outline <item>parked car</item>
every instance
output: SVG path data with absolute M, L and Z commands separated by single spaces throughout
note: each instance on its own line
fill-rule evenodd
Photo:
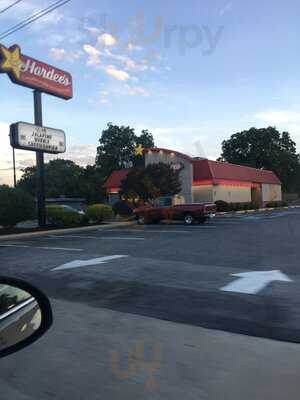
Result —
M 197 222 L 201 223 L 205 223 L 208 219 L 214 217 L 216 212 L 216 205 L 209 203 L 196 203 L 194 204 L 184 204 L 169 206 L 154 206 L 148 205 L 137 208 L 133 211 L 139 223 L 144 224 L 158 223 L 162 220 L 181 220 L 185 222 L 185 224 L 190 225 Z

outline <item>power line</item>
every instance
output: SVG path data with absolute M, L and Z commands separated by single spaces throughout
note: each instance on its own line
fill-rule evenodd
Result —
M 29 17 L 17 24 L 5 31 L 1 33 L 0 34 L 0 39 L 2 39 L 19 30 L 47 14 L 53 11 L 59 7 L 70 1 L 70 0 L 59 0 L 47 7 L 35 13 Z
M 17 0 L 5 8 L 0 11 L 0 15 L 1 14 L 8 10 L 22 1 L 24 0 Z
M 24 20 L 7 30 L 1 33 L 0 34 L 0 39 L 6 38 L 8 36 L 14 33 L 30 24 L 46 15 L 67 3 L 71 1 L 72 0 L 59 0 L 42 10 L 33 14 L 33 15 Z

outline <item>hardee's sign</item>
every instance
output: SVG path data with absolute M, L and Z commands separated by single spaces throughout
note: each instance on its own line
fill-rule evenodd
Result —
M 68 99 L 73 97 L 72 77 L 70 73 L 61 70 L 37 60 L 22 54 L 19 46 L 15 45 L 8 48 L 0 44 L 0 73 L 7 73 L 12 81 L 17 84 L 44 92 L 61 98 Z

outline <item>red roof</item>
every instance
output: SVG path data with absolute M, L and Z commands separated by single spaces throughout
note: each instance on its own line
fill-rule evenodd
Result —
M 280 185 L 281 182 L 274 172 L 267 170 L 262 170 L 244 166 L 222 162 L 213 161 L 205 159 L 199 160 L 192 159 L 190 157 L 174 151 L 175 154 L 182 156 L 193 164 L 194 175 L 193 179 L 195 184 L 199 184 L 209 182 L 213 184 L 224 184 L 224 181 L 238 182 L 274 184 Z M 112 173 L 103 186 L 109 191 L 112 190 L 117 190 L 120 188 L 122 180 L 124 180 L 131 169 L 123 169 L 121 170 L 113 171 Z M 160 151 L 161 149 L 151 149 L 151 151 Z M 172 153 L 172 150 L 162 150 Z
M 193 160 L 194 170 L 194 181 L 200 181 L 206 179 L 212 179 L 213 181 L 222 180 L 229 180 L 249 182 L 257 183 L 276 184 L 281 184 L 281 182 L 274 172 L 267 170 L 263 170 L 224 162 L 220 162 L 207 160 Z
M 123 169 L 121 170 L 117 170 L 112 172 L 112 173 L 106 181 L 103 186 L 105 188 L 109 190 L 110 189 L 120 188 L 122 180 L 124 180 L 128 174 L 130 170 L 131 169 Z

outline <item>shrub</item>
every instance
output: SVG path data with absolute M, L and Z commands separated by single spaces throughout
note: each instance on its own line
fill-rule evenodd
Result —
M 7 227 L 12 227 L 20 222 L 28 220 L 34 217 L 35 207 L 35 201 L 29 194 L 18 188 L 11 188 L 4 185 L 0 187 L 0 225 Z
M 288 206 L 288 203 L 285 201 L 270 201 L 272 202 L 268 202 L 266 205 L 267 208 L 273 208 L 284 207 Z
M 226 202 L 222 200 L 219 200 L 215 202 L 217 208 L 217 212 L 225 212 L 229 211 L 229 204 Z
M 121 200 L 119 201 L 113 205 L 113 209 L 114 213 L 121 216 L 122 217 L 128 217 L 133 215 L 133 206 L 126 201 L 125 200 Z
M 251 202 L 250 205 L 251 208 L 250 209 L 254 210 L 258 210 L 260 207 L 259 203 L 253 202 Z
M 245 203 L 243 203 L 243 210 L 247 211 L 247 210 L 251 209 L 251 203 L 247 202 Z
M 232 210 L 235 211 L 240 211 L 244 209 L 244 207 L 243 203 L 233 203 L 232 206 Z
M 90 220 L 94 222 L 100 223 L 106 220 L 109 220 L 113 218 L 114 214 L 112 207 L 108 205 L 102 204 L 96 204 L 89 206 L 86 211 L 86 213 L 89 219 Z
M 228 211 L 236 211 L 235 203 L 228 203 Z
M 81 224 L 83 218 L 80 214 L 75 211 L 70 210 L 58 205 L 57 206 L 53 205 L 54 206 L 47 206 L 47 219 L 49 224 L 59 227 L 68 227 L 77 226 Z

